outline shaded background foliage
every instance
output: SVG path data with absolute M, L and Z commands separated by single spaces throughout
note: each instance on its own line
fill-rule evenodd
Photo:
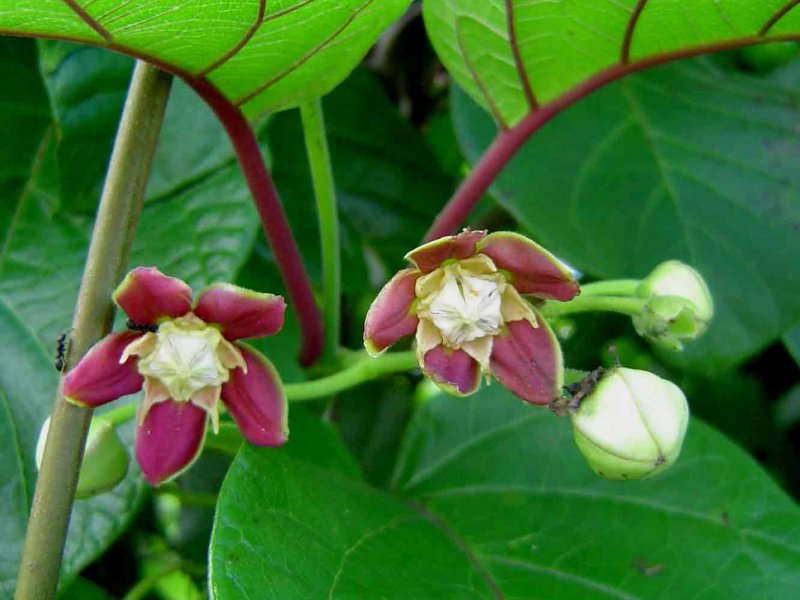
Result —
M 614 343 L 624 364 L 657 372 L 681 384 L 697 417 L 692 425 L 682 461 L 660 479 L 627 485 L 600 481 L 581 463 L 564 422 L 515 402 L 496 385 L 467 400 L 432 395 L 415 375 L 393 377 L 348 391 L 322 406 L 292 409 L 292 442 L 281 451 L 210 452 L 178 483 L 153 492 L 144 488 L 135 465 L 116 491 L 77 504 L 64 569 L 63 597 L 104 598 L 122 595 L 141 579 L 170 568 L 154 592 L 161 599 L 201 597 L 206 587 L 206 548 L 210 545 L 210 592 L 217 598 L 370 597 L 377 588 L 390 597 L 681 597 L 702 592 L 705 597 L 790 597 L 800 578 L 800 513 L 788 495 L 799 495 L 800 329 L 798 130 L 800 66 L 792 46 L 776 51 L 745 50 L 658 68 L 612 85 L 562 113 L 531 140 L 499 178 L 469 221 L 473 226 L 518 229 L 549 247 L 584 273 L 584 279 L 643 275 L 660 260 L 677 257 L 696 265 L 710 280 L 720 315 L 708 335 L 679 356 L 659 353 L 637 338 L 627 319 L 591 315 L 559 323 L 568 365 L 586 369 L 609 360 L 604 348 Z M 34 478 L 33 447 L 57 382 L 50 358 L 55 339 L 69 324 L 100 186 L 131 68 L 131 60 L 108 51 L 60 42 L 0 38 L 0 79 L 7 82 L 0 105 L 0 333 L 0 454 L 3 545 L 0 549 L 0 595 L 11 595 Z M 496 131 L 490 115 L 448 78 L 429 42 L 416 4 L 350 76 L 324 100 L 343 236 L 345 344 L 358 348 L 365 309 L 404 252 L 415 245 L 467 169 L 484 151 Z M 133 256 L 133 264 L 152 264 L 199 287 L 221 279 L 279 293 L 282 286 L 230 146 L 219 124 L 186 85 L 175 82 Z M 308 267 L 318 287 L 321 276 L 316 218 L 298 116 L 289 110 L 259 122 L 259 135 Z M 258 343 L 290 382 L 306 377 L 295 363 L 300 339 L 292 319 L 280 335 Z M 517 100 L 507 104 L 510 118 L 525 108 Z M 210 524 L 221 484 L 213 536 Z

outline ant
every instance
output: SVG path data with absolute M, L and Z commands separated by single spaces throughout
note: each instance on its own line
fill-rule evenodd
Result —
M 591 371 L 581 380 L 566 386 L 562 397 L 552 399 L 549 403 L 549 408 L 556 414 L 560 416 L 565 416 L 578 410 L 582 402 L 594 389 L 608 369 L 601 366 Z M 608 350 L 612 357 L 614 364 L 613 368 L 617 368 L 621 366 L 620 360 L 615 346 L 609 346 Z
M 57 346 L 54 364 L 55 367 L 58 372 L 63 372 L 66 366 L 66 355 L 69 342 L 68 339 L 68 333 L 62 333 L 57 340 Z
M 159 326 L 156 324 L 139 324 L 135 322 L 132 319 L 128 319 L 126 323 L 127 328 L 130 330 L 144 333 L 149 332 L 154 333 L 158 331 Z

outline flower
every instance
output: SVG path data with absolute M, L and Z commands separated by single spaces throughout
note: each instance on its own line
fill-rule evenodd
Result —
M 174 477 L 190 466 L 201 450 L 209 416 L 214 432 L 218 431 L 218 406 L 220 398 L 247 440 L 257 445 L 276 446 L 283 444 L 288 438 L 287 406 L 280 379 L 272 364 L 259 352 L 238 340 L 275 334 L 283 325 L 285 303 L 282 297 L 248 290 L 227 284 L 215 284 L 202 291 L 193 304 L 191 288 L 181 280 L 164 275 L 155 268 L 139 267 L 130 272 L 113 294 L 114 301 L 129 317 L 130 331 L 110 334 L 98 342 L 63 379 L 64 398 L 73 403 L 93 408 L 144 388 L 144 398 L 139 408 L 135 447 L 137 459 L 148 482 L 157 485 Z
M 414 267 L 401 270 L 383 288 L 368 311 L 364 333 L 365 349 L 375 357 L 402 337 L 416 334 L 418 362 L 423 371 L 444 390 L 459 395 L 469 395 L 479 388 L 481 377 L 493 375 L 512 392 L 530 403 L 545 404 L 559 393 L 562 384 L 563 370 L 560 346 L 546 322 L 521 295 L 530 295 L 540 299 L 570 300 L 580 291 L 578 285 L 567 268 L 548 252 L 524 236 L 514 233 L 463 230 L 460 234 L 439 239 L 419 247 L 405 255 Z
M 640 479 L 662 471 L 677 460 L 687 428 L 689 411 L 685 396 L 678 386 L 647 371 L 617 367 L 605 372 L 591 392 L 582 399 L 579 407 L 571 416 L 575 442 L 593 470 L 605 478 L 614 479 Z
M 677 260 L 670 260 L 659 265 L 637 286 L 636 295 L 647 300 L 640 314 L 633 317 L 633 324 L 638 333 L 653 340 L 661 345 L 674 350 L 682 350 L 682 341 L 695 339 L 704 333 L 714 313 L 713 300 L 707 285 L 701 275 L 693 268 Z

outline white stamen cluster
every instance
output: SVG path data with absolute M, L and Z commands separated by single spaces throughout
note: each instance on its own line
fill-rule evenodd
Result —
M 501 291 L 496 277 L 490 278 L 474 276 L 458 271 L 451 271 L 446 273 L 440 290 L 431 295 L 428 305 L 428 315 L 440 332 L 444 341 L 450 346 L 457 347 L 464 343 L 484 337 L 497 335 L 503 323 L 501 308 Z

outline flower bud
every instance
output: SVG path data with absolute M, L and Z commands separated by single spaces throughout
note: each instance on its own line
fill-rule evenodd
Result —
M 579 449 L 594 471 L 607 479 L 640 479 L 664 470 L 678 458 L 687 427 L 689 411 L 685 396 L 679 387 L 649 372 L 619 367 L 605 372 L 591 392 L 586 395 L 572 417 L 574 438 Z
M 77 499 L 85 499 L 109 491 L 118 485 L 125 475 L 127 471 L 129 461 L 127 451 L 119 439 L 113 424 L 101 417 L 92 418 L 88 433 L 79 478 L 75 495 Z M 37 469 L 41 468 L 42 460 L 50 423 L 50 417 L 43 424 L 36 447 L 36 457 Z
M 646 305 L 640 314 L 633 316 L 633 323 L 638 333 L 674 350 L 682 350 L 682 340 L 690 340 L 699 337 L 706 329 L 714 311 L 711 294 L 703 278 L 696 270 L 681 262 L 672 260 L 660 264 L 639 285 L 636 292 L 639 297 L 647 299 Z

